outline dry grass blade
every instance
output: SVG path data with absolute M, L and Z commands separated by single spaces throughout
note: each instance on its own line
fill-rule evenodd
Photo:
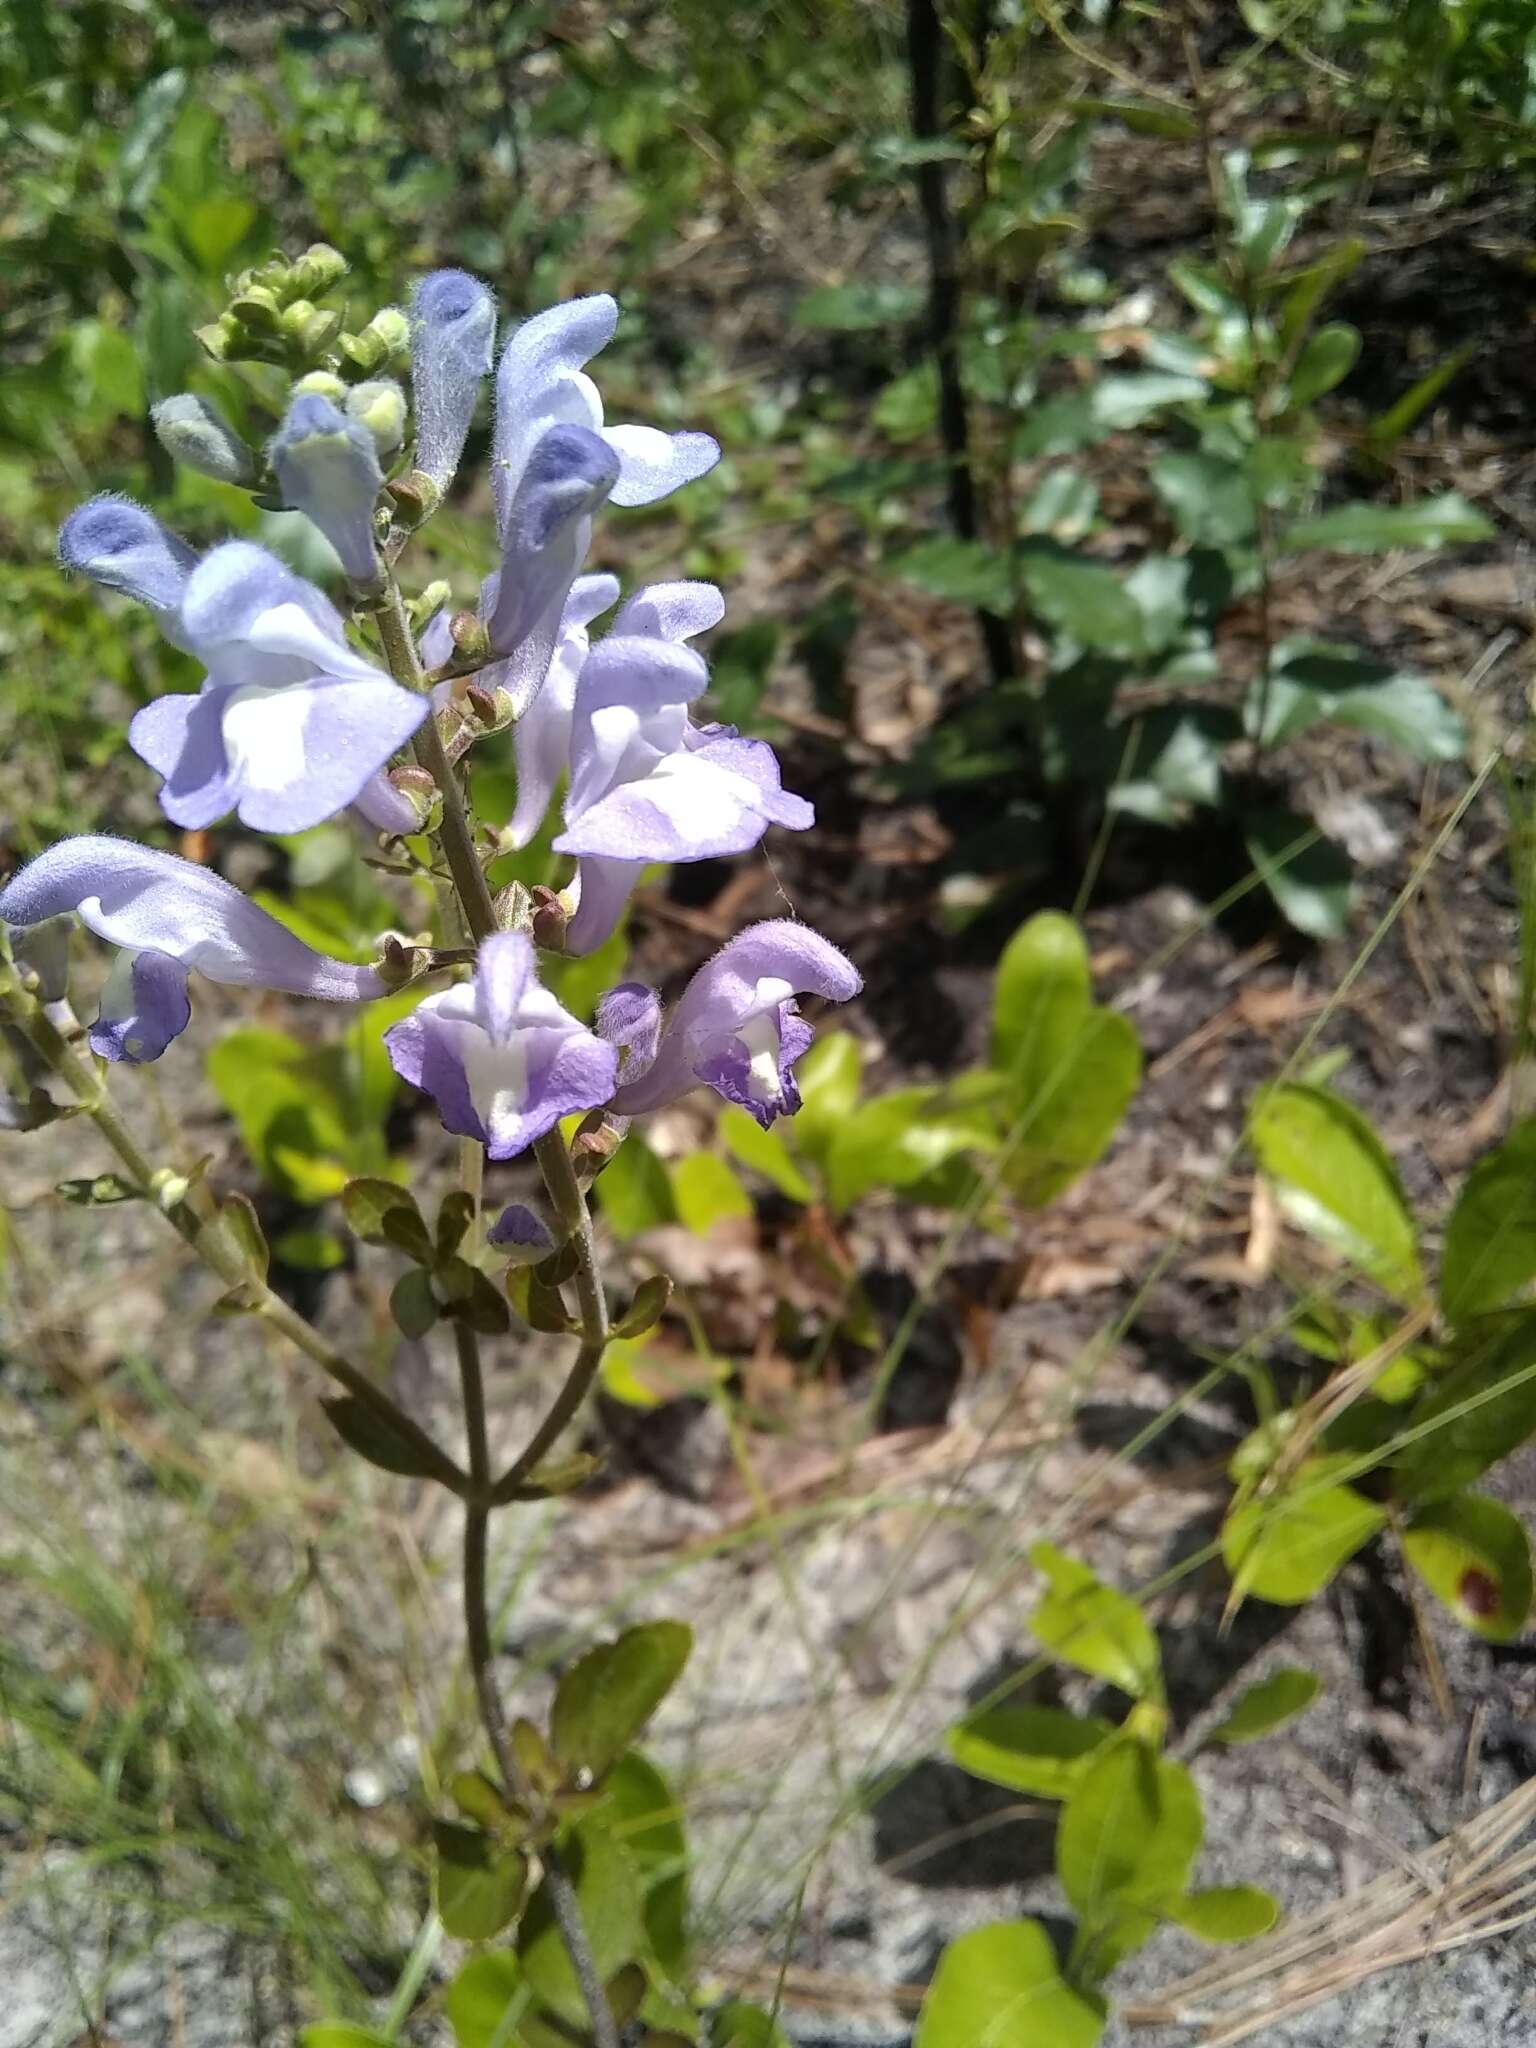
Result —
M 1240 1959 L 1204 1966 L 1123 2011 L 1133 2025 L 1179 2025 L 1194 2029 L 1201 2048 L 1228 2048 L 1392 1968 L 1512 1931 L 1536 1919 L 1536 1839 L 1517 1846 L 1536 1824 L 1536 1781 L 1531 1781 L 1434 1845 L 1419 1859 L 1420 1875 L 1400 1869 L 1386 1873 L 1354 1895 L 1313 1912 L 1245 1948 Z

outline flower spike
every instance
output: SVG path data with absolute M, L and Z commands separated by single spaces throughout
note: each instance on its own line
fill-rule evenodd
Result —
M 187 544 L 168 532 L 150 512 L 128 499 L 103 494 L 84 503 L 67 517 L 59 532 L 58 551 L 63 565 L 106 588 L 128 595 L 156 613 L 168 637 L 183 645 L 170 626 L 198 557 Z

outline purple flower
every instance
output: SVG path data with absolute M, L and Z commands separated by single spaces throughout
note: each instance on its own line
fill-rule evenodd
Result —
M 302 392 L 294 397 L 269 450 L 279 485 L 289 505 L 303 512 L 332 544 L 348 577 L 358 582 L 373 583 L 380 573 L 374 533 L 374 513 L 383 479 L 375 439 L 364 423 L 349 418 L 320 393 Z
M 140 602 L 157 615 L 163 631 L 177 646 L 184 645 L 175 627 L 183 591 L 198 560 L 192 548 L 168 531 L 146 510 L 128 499 L 103 494 L 86 502 L 69 515 L 59 531 L 58 552 L 64 566 L 109 589 L 116 590 Z
M 187 577 L 176 621 L 181 642 L 202 659 L 209 673 L 199 694 L 162 696 L 135 715 L 128 732 L 133 749 L 166 780 L 159 799 L 168 818 L 185 829 L 202 829 L 235 808 L 242 822 L 257 830 L 292 833 L 320 823 L 351 803 L 427 715 L 427 700 L 403 689 L 347 645 L 339 615 L 322 594 L 259 547 L 236 540 L 212 550 Z
M 605 427 L 602 399 L 582 367 L 612 339 L 619 314 L 613 298 L 601 293 L 552 307 L 521 324 L 508 340 L 497 371 L 493 482 L 499 524 L 504 522 L 533 449 L 550 426 L 561 422 L 600 434 L 618 458 L 619 473 L 611 495 L 618 506 L 652 504 L 712 468 L 719 461 L 719 445 L 702 432 L 669 434 L 644 426 Z
M 619 1078 L 621 1084 L 638 1079 L 652 1067 L 658 1049 L 662 1019 L 661 1001 L 654 990 L 642 983 L 623 983 L 611 990 L 599 1000 L 594 1020 L 595 1033 L 614 1046 L 620 1055 Z
M 17 873 L 0 893 L 0 922 L 23 928 L 71 911 L 92 931 L 125 951 L 103 994 L 100 1018 L 90 1034 L 92 1048 L 106 1059 L 155 1059 L 188 1022 L 187 975 L 192 969 L 212 980 L 339 1001 L 367 1000 L 385 992 L 386 985 L 374 969 L 349 965 L 313 950 L 217 874 L 171 855 L 106 836 L 92 835 L 60 841 Z
M 555 1241 L 546 1223 L 532 1210 L 524 1204 L 508 1204 L 486 1233 L 488 1243 L 509 1252 L 514 1263 L 523 1264 L 536 1262 L 555 1250 Z
M 729 729 L 695 727 L 687 708 L 707 687 L 708 671 L 702 657 L 682 642 L 718 622 L 724 611 L 720 593 L 709 583 L 674 583 L 642 589 L 623 607 L 608 635 L 588 652 L 577 681 L 569 742 L 569 780 L 562 831 L 552 846 L 580 859 L 578 906 L 566 933 L 568 951 L 585 954 L 601 944 L 613 930 L 640 870 L 649 862 L 687 861 L 739 853 L 756 844 L 771 823 L 804 830 L 815 820 L 811 805 L 782 789 L 777 762 L 767 743 L 741 738 Z
M 554 653 L 542 688 L 514 728 L 517 780 L 516 804 L 505 832 L 512 847 L 527 846 L 539 829 L 559 781 L 567 774 L 577 681 L 591 642 L 588 630 L 591 621 L 618 601 L 619 585 L 615 576 L 598 574 L 577 578 L 564 607 Z
M 465 271 L 446 269 L 430 273 L 417 283 L 411 302 L 412 383 L 416 434 L 415 466 L 430 477 L 440 492 L 446 491 L 456 472 L 477 404 L 480 386 L 491 368 L 496 322 L 495 302 L 486 287 Z
M 800 1100 L 792 1068 L 811 1043 L 813 1032 L 799 1015 L 794 997 L 807 992 L 842 1002 L 859 993 L 861 978 L 845 956 L 819 935 L 794 921 L 776 920 L 753 925 L 734 938 L 693 976 L 670 1018 L 653 1061 L 640 1076 L 621 1085 L 611 1100 L 614 1114 L 631 1116 L 664 1106 L 702 1082 L 747 1111 L 766 1129 L 780 1113 L 794 1113 Z
M 580 1025 L 538 981 L 533 944 L 524 933 L 503 932 L 481 942 L 473 979 L 427 997 L 414 1012 L 384 1033 L 390 1059 L 400 1076 L 434 1096 L 446 1129 L 484 1144 L 491 1159 L 510 1158 L 555 1127 L 562 1116 L 607 1102 L 615 1085 L 619 1058 L 614 1048 Z

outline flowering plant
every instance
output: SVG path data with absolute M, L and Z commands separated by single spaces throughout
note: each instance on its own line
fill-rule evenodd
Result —
M 651 504 L 711 469 L 720 452 L 707 434 L 608 424 L 587 364 L 615 333 L 617 306 L 603 294 L 548 309 L 513 329 L 497 364 L 491 477 L 497 551 L 473 612 L 447 613 L 445 585 L 408 600 L 397 571 L 406 546 L 454 483 L 493 353 L 498 312 L 486 287 L 461 271 L 437 271 L 354 334 L 318 303 L 346 272 L 338 254 L 322 246 L 239 278 L 229 310 L 200 337 L 219 361 L 274 364 L 284 372 L 286 406 L 264 451 L 249 447 L 209 401 L 186 393 L 155 408 L 159 438 L 178 461 L 306 516 L 335 550 L 347 611 L 261 546 L 233 539 L 199 556 L 138 504 L 97 496 L 65 520 L 58 545 L 63 566 L 150 609 L 168 640 L 205 667 L 197 693 L 161 695 L 133 718 L 129 743 L 161 780 L 160 805 L 172 825 L 201 832 L 232 814 L 255 831 L 294 833 L 348 813 L 364 847 L 438 884 L 438 929 L 409 941 L 384 933 L 371 966 L 322 954 L 207 866 L 108 836 L 55 843 L 0 889 L 0 1009 L 33 1088 L 6 1111 L 13 1127 L 85 1112 L 122 1161 L 111 1193 L 151 1199 L 226 1284 L 226 1305 L 266 1316 L 342 1386 L 326 1409 L 347 1444 L 387 1470 L 440 1482 L 463 1500 L 465 1615 L 475 1685 L 496 1779 L 467 1774 L 455 1793 L 473 1827 L 439 1825 L 438 1907 L 450 1931 L 480 1939 L 546 1909 L 561 1933 L 581 2002 L 562 2017 L 610 2048 L 635 2002 L 595 1954 L 568 1859 L 581 1860 L 580 1817 L 682 1665 L 688 1631 L 655 1623 L 577 1665 L 559 1691 L 549 1735 L 506 1719 L 493 1677 L 486 1598 L 487 1521 L 496 1506 L 562 1491 L 583 1466 L 550 1456 L 593 1385 L 611 1332 L 638 1335 L 662 1313 L 666 1282 L 648 1282 L 621 1317 L 610 1317 L 586 1194 L 636 1118 L 706 1086 L 766 1126 L 799 1106 L 794 1067 L 813 1039 L 797 999 L 847 1000 L 860 977 L 836 947 L 790 919 L 743 930 L 694 976 L 668 1015 L 656 990 L 630 981 L 606 994 L 587 1027 L 540 981 L 540 957 L 591 953 L 613 932 L 643 867 L 745 852 L 773 825 L 804 830 L 812 807 L 784 790 L 769 746 L 691 717 L 710 673 L 693 641 L 724 615 L 711 584 L 666 582 L 620 598 L 616 578 L 582 573 L 601 508 Z M 109 1097 L 108 1066 L 159 1060 L 188 1025 L 190 976 L 345 1004 L 418 996 L 383 1036 L 391 1063 L 461 1139 L 462 1185 L 442 1199 L 430 1229 L 413 1190 L 389 1180 L 353 1180 L 342 1199 L 354 1231 L 412 1261 L 391 1300 L 403 1333 L 451 1324 L 461 1373 L 467 1451 L 462 1463 L 267 1284 L 267 1251 L 251 1205 L 149 1160 Z M 576 1333 L 577 1355 L 530 1442 L 504 1472 L 491 1470 L 479 1341 L 511 1327 L 510 1300 L 536 1328 Z M 471 810 L 465 761 L 480 739 L 511 728 L 518 795 L 505 835 L 485 834 Z M 559 801 L 555 850 L 575 863 L 565 890 L 492 889 L 487 859 L 532 838 Z M 118 949 L 91 1023 L 82 1029 L 68 1001 L 69 919 Z M 481 1164 L 533 1151 L 545 1185 L 542 1214 L 521 1204 L 481 1217 Z M 51 1075 L 74 1099 L 63 1105 L 41 1085 Z

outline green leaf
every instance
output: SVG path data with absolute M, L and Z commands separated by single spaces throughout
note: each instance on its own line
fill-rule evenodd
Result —
M 1104 375 L 1096 382 L 1089 397 L 1094 418 L 1102 427 L 1116 432 L 1140 427 L 1151 415 L 1172 404 L 1200 402 L 1209 391 L 1205 379 L 1177 372 L 1151 370 Z
M 1252 1886 L 1238 1885 L 1207 1888 L 1187 1894 L 1169 1904 L 1169 1916 L 1198 1939 L 1219 1943 L 1246 1941 L 1268 1932 L 1279 1920 L 1279 1904 L 1269 1893 Z
M 475 1957 L 457 1974 L 446 1995 L 445 2007 L 458 2048 L 520 2048 L 521 2035 L 503 2026 L 514 1999 L 526 2005 L 531 1995 L 517 1957 L 507 1952 L 492 1952 Z
M 432 1291 L 430 1277 L 424 1268 L 414 1267 L 401 1276 L 392 1290 L 390 1298 L 391 1313 L 396 1325 L 407 1338 L 418 1339 L 426 1335 L 438 1320 L 438 1306 Z
M 1221 1533 L 1222 1553 L 1238 1595 L 1252 1594 L 1277 1605 L 1301 1605 L 1325 1587 L 1345 1562 L 1386 1524 L 1386 1511 L 1345 1484 L 1327 1485 L 1328 1475 L 1348 1459 L 1321 1457 L 1304 1460 L 1281 1495 L 1249 1501 L 1227 1517 Z
M 1102 1583 L 1090 1568 L 1043 1541 L 1030 1548 L 1031 1563 L 1048 1579 L 1050 1589 L 1030 1617 L 1029 1627 L 1045 1648 L 1075 1667 L 1107 1680 L 1132 1697 L 1159 1701 L 1162 1696 L 1161 1656 L 1155 1633 L 1135 1602 Z
M 760 2007 L 733 2000 L 713 2010 L 709 2016 L 708 2040 L 711 2048 L 794 2048 L 790 2038 L 774 2021 L 771 2014 Z
M 334 1270 L 345 1263 L 347 1254 L 344 1243 L 328 1230 L 291 1230 L 284 1233 L 273 1246 L 273 1255 L 279 1264 L 294 1270 L 321 1272 Z
M 1216 456 L 1190 451 L 1169 451 L 1158 457 L 1150 471 L 1152 483 L 1172 515 L 1177 530 L 1196 545 L 1226 548 L 1238 546 L 1252 538 L 1256 522 L 1253 494 L 1247 475 L 1240 466 Z
M 793 318 L 798 325 L 812 331 L 843 332 L 874 331 L 904 326 L 916 318 L 922 307 L 922 293 L 917 287 L 892 282 L 820 287 L 804 296 L 794 308 Z
M 1440 1304 L 1453 1324 L 1506 1307 L 1527 1293 L 1536 1277 L 1536 1119 L 1518 1124 L 1495 1150 L 1483 1157 L 1468 1175 L 1447 1226 L 1440 1275 Z
M 814 1200 L 815 1191 L 777 1131 L 761 1127 L 754 1117 L 736 1105 L 728 1104 L 720 1112 L 718 1128 L 725 1146 L 741 1163 L 759 1174 L 792 1200 L 806 1205 Z
M 1250 1113 L 1249 1136 L 1261 1167 L 1277 1187 L 1282 1205 L 1293 1221 L 1361 1267 L 1383 1288 L 1403 1300 L 1418 1300 L 1423 1289 L 1414 1225 L 1393 1163 L 1366 1117 L 1343 1097 L 1324 1087 L 1293 1083 L 1265 1088 Z
M 1314 1673 L 1299 1667 L 1285 1667 L 1245 1690 L 1220 1724 L 1209 1734 L 1208 1741 L 1239 1745 L 1260 1738 L 1306 1709 L 1321 1692 L 1321 1682 Z
M 519 1850 L 505 1850 L 491 1835 L 439 1819 L 433 1825 L 438 1913 L 447 1932 L 456 1938 L 473 1941 L 489 1940 L 513 1922 L 525 1901 L 528 1877 L 527 1857 Z
M 321 1405 L 335 1430 L 349 1448 L 378 1468 L 401 1476 L 443 1478 L 449 1474 L 446 1458 L 433 1458 L 412 1439 L 396 1432 L 387 1417 L 356 1396 L 344 1395 L 323 1400 Z
M 64 1202 L 75 1206 L 105 1206 L 145 1198 L 145 1191 L 118 1174 L 109 1172 L 90 1177 L 67 1180 L 56 1184 L 54 1191 Z
M 1087 1761 L 1115 1732 L 1110 1723 L 1050 1706 L 1002 1706 L 983 1711 L 950 1729 L 945 1737 L 949 1753 L 963 1769 L 989 1782 L 1035 1796 L 1058 1799 L 1067 1797 L 1079 1780 Z
M 1130 758 L 1122 777 L 1107 792 L 1108 807 L 1172 827 L 1185 821 L 1192 807 L 1218 805 L 1223 793 L 1223 751 L 1238 730 L 1235 718 L 1221 707 L 1194 705 L 1157 706 L 1137 716 L 1129 740 Z
M 692 1631 L 680 1622 L 661 1621 L 632 1627 L 611 1643 L 601 1644 L 586 1652 L 560 1681 L 552 1711 L 550 1731 L 553 1748 L 564 1762 L 599 1777 L 631 1746 L 680 1675 L 692 1648 Z
M 974 541 L 943 537 L 923 542 L 892 559 L 887 565 L 893 574 L 931 596 L 946 602 L 1006 615 L 1014 603 L 1014 577 L 1008 554 Z
M 1317 550 L 1369 554 L 1397 548 L 1434 549 L 1452 543 L 1472 543 L 1491 539 L 1496 531 L 1490 521 L 1458 493 L 1452 492 L 1404 506 L 1388 506 L 1357 500 L 1293 524 L 1279 536 L 1278 545 L 1282 552 Z
M 496 1285 L 487 1274 L 457 1255 L 437 1261 L 431 1276 L 433 1292 L 444 1313 L 480 1334 L 494 1335 L 504 1333 L 511 1325 L 506 1303 Z
M 1367 424 L 1364 436 L 1365 446 L 1373 457 L 1381 461 L 1390 453 L 1466 364 L 1478 353 L 1480 342 L 1474 339 L 1459 346 L 1442 362 L 1419 379 L 1385 412 Z
M 1403 1550 L 1409 1562 L 1434 1593 L 1464 1625 L 1490 1641 L 1510 1642 L 1522 1634 L 1532 1603 L 1532 1571 L 1530 1542 L 1523 1522 L 1503 1504 L 1489 1497 L 1459 1493 L 1419 1510 L 1403 1537 Z
M 238 1251 L 250 1278 L 257 1283 L 265 1283 L 269 1269 L 270 1253 L 264 1231 L 252 1201 L 242 1193 L 235 1191 L 225 1196 L 219 1206 L 219 1219 L 226 1234 Z
M 1274 808 L 1247 815 L 1244 842 L 1253 865 L 1289 923 L 1312 938 L 1325 939 L 1338 936 L 1347 925 L 1351 899 L 1351 870 L 1347 855 L 1308 820 L 1290 811 Z
M 1289 403 L 1296 407 L 1306 406 L 1339 384 L 1349 373 L 1359 356 L 1362 337 L 1357 329 L 1345 323 L 1332 323 L 1316 330 L 1309 338 L 1301 351 L 1291 375 L 1289 387 Z
M 1098 487 L 1090 477 L 1069 465 L 1046 471 L 1020 511 L 1020 529 L 1023 533 L 1049 535 L 1062 542 L 1078 538 L 1090 529 L 1098 504 Z
M 631 1130 L 596 1182 L 597 1203 L 615 1234 L 621 1239 L 630 1239 L 647 1230 L 679 1220 L 667 1170 L 640 1132 Z
M 619 1340 L 634 1339 L 643 1336 L 658 1323 L 671 1296 L 672 1280 L 664 1274 L 652 1274 L 642 1281 L 625 1312 L 612 1326 L 612 1337 Z
M 566 1844 L 566 1859 L 598 1975 L 606 1985 L 645 1949 L 641 1880 L 636 1861 L 592 1815 L 570 1834 Z M 540 1886 L 523 1917 L 517 1950 L 530 1987 L 563 2023 L 587 2029 L 587 2010 L 545 1883 Z
M 909 1187 L 956 1155 L 995 1144 L 995 1123 L 987 1110 L 962 1106 L 950 1107 L 950 1092 L 939 1086 L 915 1086 L 872 1098 L 849 1115 L 833 1140 L 826 1163 L 827 1192 L 833 1208 L 842 1212 L 872 1189 Z
M 385 1233 L 384 1223 L 392 1212 L 402 1209 L 413 1215 L 421 1226 L 421 1242 L 428 1244 L 427 1235 L 414 1197 L 408 1190 L 389 1180 L 375 1177 L 359 1177 L 348 1182 L 341 1192 L 343 1214 L 350 1229 L 364 1243 L 381 1247 L 394 1241 Z
M 803 1104 L 792 1120 L 791 1133 L 796 1150 L 817 1166 L 823 1167 L 837 1134 L 857 1103 L 862 1080 L 862 1054 L 858 1041 L 849 1032 L 833 1030 L 820 1035 L 798 1065 L 796 1076 Z
M 990 1924 L 955 1938 L 944 1951 L 924 1999 L 914 2039 L 914 2048 L 1095 2048 L 1107 2021 L 1107 2007 L 1099 1997 L 1068 1984 L 1062 1977 L 1048 1933 L 1034 1920 Z
M 641 1752 L 630 1750 L 611 1770 L 604 1785 L 615 1837 L 635 1861 L 645 1889 L 643 1917 L 653 1953 L 674 1981 L 682 1980 L 687 1960 L 688 1854 L 680 1803 L 661 1772 Z
M 327 2021 L 308 2025 L 301 2029 L 298 2036 L 299 2048 L 392 2048 L 391 2038 L 368 2029 L 347 2023 Z
M 1190 1869 L 1201 1844 L 1203 1823 L 1199 1797 L 1188 1771 L 1178 1764 L 1158 1758 L 1144 1743 L 1126 1737 L 1111 1744 L 1089 1763 L 1063 1809 L 1056 1835 L 1057 1876 L 1080 1921 L 1076 1950 L 1095 1977 L 1103 1974 L 1150 1935 L 1157 1920 L 1186 1889 Z
M 1493 1344 L 1475 1325 L 1462 1342 L 1456 1363 L 1426 1393 L 1410 1414 L 1414 1428 L 1423 1432 L 1394 1459 L 1394 1491 L 1401 1500 L 1428 1501 L 1456 1493 L 1536 1433 L 1536 1316 L 1526 1314 Z
M 1370 660 L 1351 648 L 1303 639 L 1287 642 L 1276 650 L 1268 692 L 1256 681 L 1244 706 L 1244 727 L 1251 736 L 1258 736 L 1261 713 L 1265 745 L 1282 744 L 1324 719 L 1386 738 L 1421 759 L 1456 760 L 1467 744 L 1464 724 L 1429 679 Z
M 1036 618 L 1083 649 L 1134 660 L 1147 650 L 1147 626 L 1141 605 L 1111 568 L 1038 537 L 1020 543 L 1017 553 L 1018 572 L 1026 602 Z
M 707 1237 L 716 1224 L 725 1220 L 751 1217 L 753 1210 L 751 1198 L 728 1162 L 715 1153 L 696 1151 L 687 1154 L 671 1168 L 670 1177 L 674 1202 L 679 1220 L 694 1234 Z
M 1026 1205 L 1037 1206 L 1053 1197 L 1106 1150 L 1140 1078 L 1140 1050 L 1133 1025 L 1122 1014 L 1093 1006 L 1087 946 L 1074 922 L 1058 913 L 1042 911 L 1018 929 L 999 960 L 994 992 L 991 1061 L 1010 1091 L 1000 1119 L 1013 1147 L 1005 1171 L 1007 1185 Z

